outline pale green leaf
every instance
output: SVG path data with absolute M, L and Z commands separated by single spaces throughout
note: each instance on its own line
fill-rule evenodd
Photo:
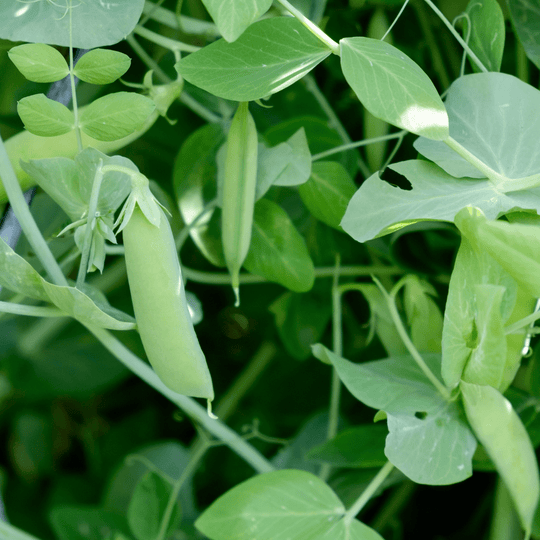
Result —
M 74 69 L 74 74 L 80 79 L 85 82 L 93 84 L 108 84 L 113 82 L 123 75 L 129 69 L 131 62 L 130 57 L 120 52 L 106 49 L 94 49 L 84 54 L 78 61 Z
M 520 517 L 522 525 L 526 531 L 530 531 L 535 510 L 539 500 L 540 488 L 538 466 L 535 452 L 525 428 L 509 401 L 502 396 L 499 391 L 491 387 L 461 382 L 461 389 L 467 418 L 476 436 L 487 451 L 508 488 Z
M 398 127 L 434 140 L 445 140 L 448 136 L 448 117 L 443 103 L 435 87 L 423 70 L 400 50 L 385 42 L 364 37 L 355 37 L 341 39 L 341 64 L 345 78 L 367 110 L 378 118 Z
M 447 402 L 426 377 L 411 356 L 395 357 L 383 360 L 354 364 L 336 355 L 318 343 L 313 348 L 314 355 L 318 358 L 324 357 L 332 362 L 344 384 L 355 397 L 370 407 L 383 410 L 387 415 L 389 434 L 386 441 L 385 456 L 407 476 L 417 483 L 435 485 L 442 485 L 460 482 L 472 475 L 472 458 L 477 444 L 469 428 L 463 420 L 459 405 L 454 401 Z M 440 354 L 426 354 L 422 357 L 433 373 L 438 376 L 440 372 Z
M 21 99 L 17 104 L 17 111 L 27 130 L 36 135 L 47 137 L 62 135 L 71 131 L 74 127 L 74 114 L 64 105 L 48 98 L 43 94 L 36 94 Z
M 175 66 L 179 74 L 189 82 L 219 97 L 239 101 L 252 101 L 266 97 L 289 86 L 302 77 L 328 56 L 332 52 L 296 19 L 289 17 L 279 17 L 266 19 L 253 24 L 233 43 L 228 43 L 224 40 L 219 40 L 184 58 Z
M 69 67 L 66 61 L 60 52 L 53 47 L 43 44 L 24 44 L 11 48 L 8 52 L 8 56 L 18 69 L 28 80 L 39 83 L 50 83 L 58 81 L 62 79 L 69 74 Z
M 81 129 L 90 136 L 101 141 L 113 141 L 123 138 L 140 129 L 144 124 L 155 108 L 154 102 L 145 96 L 131 92 L 117 92 L 99 98 L 87 106 L 81 116 L 80 121 Z
M 314 281 L 314 266 L 304 240 L 285 211 L 280 206 L 266 199 L 261 199 L 255 205 L 251 244 L 248 254 L 244 262 L 244 267 L 252 273 L 263 276 L 270 281 L 277 282 L 295 292 L 306 292 L 312 288 Z
M 500 71 L 505 41 L 505 22 L 503 12 L 497 0 L 470 0 L 466 10 L 472 26 L 471 30 L 470 39 L 468 43 L 472 50 L 488 70 L 496 72 Z M 477 72 L 480 68 L 473 61 L 469 59 L 472 67 Z
M 201 0 L 217 26 L 219 31 L 226 41 L 230 42 L 234 41 L 244 32 L 246 28 L 254 22 L 270 8 L 273 0 Z
M 310 179 L 299 187 L 299 193 L 302 200 L 312 215 L 327 225 L 342 231 L 340 223 L 345 213 L 348 204 L 357 189 L 354 182 L 344 167 L 338 162 L 323 161 L 313 163 Z

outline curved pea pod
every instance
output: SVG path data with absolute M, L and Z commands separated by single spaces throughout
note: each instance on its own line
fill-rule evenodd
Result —
M 538 467 L 535 452 L 526 430 L 510 403 L 499 391 L 492 387 L 468 383 L 461 381 L 460 386 L 467 418 L 478 440 L 482 443 L 507 487 L 517 510 L 523 528 L 530 534 L 533 517 L 539 500 L 540 486 Z
M 257 169 L 258 144 L 256 127 L 248 108 L 248 102 L 242 102 L 239 106 L 234 116 L 227 138 L 227 151 L 224 171 L 223 188 L 222 219 L 222 240 L 224 255 L 227 267 L 230 273 L 232 285 L 236 296 L 236 305 L 239 305 L 239 272 L 246 257 L 250 246 L 254 212 Z
M 187 305 L 182 276 L 174 239 L 167 217 L 159 207 L 159 225 L 155 226 L 149 222 L 137 205 L 123 231 L 126 267 L 135 315 L 141 339 L 149 361 L 160 379 L 171 389 L 183 395 L 205 398 L 212 400 L 214 396 L 213 385 L 206 361 L 193 327 Z

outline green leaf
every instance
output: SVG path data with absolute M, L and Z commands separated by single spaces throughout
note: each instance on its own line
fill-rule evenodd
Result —
M 66 134 L 74 128 L 74 114 L 64 105 L 48 98 L 43 94 L 36 94 L 21 99 L 17 104 L 17 111 L 27 130 L 33 134 L 48 137 Z
M 213 540 L 248 538 L 252 540 L 268 540 L 282 536 L 290 540 L 321 539 L 331 531 L 335 531 L 345 510 L 340 500 L 326 483 L 311 473 L 297 470 L 281 470 L 258 475 L 236 486 L 217 499 L 202 515 L 195 523 L 198 530 Z
M 183 143 L 175 159 L 173 174 L 173 182 L 178 206 L 184 222 L 188 225 L 202 212 L 206 205 L 217 198 L 216 181 L 217 172 L 216 159 L 216 153 L 225 140 L 225 136 L 222 126 L 215 124 L 208 124 L 193 132 Z M 225 267 L 225 263 L 221 241 L 220 209 L 210 212 L 190 228 L 190 236 L 203 255 L 215 266 Z
M 260 145 L 259 146 L 257 180 L 256 198 L 260 200 L 272 185 L 285 186 L 291 186 L 303 184 L 309 179 L 312 167 L 311 156 L 304 128 L 300 128 L 297 132 L 290 137 L 287 141 L 270 148 Z
M 126 521 L 124 517 L 115 513 L 109 512 L 99 507 L 79 506 L 55 506 L 50 513 L 50 521 L 53 529 L 57 536 L 58 540 L 103 540 L 103 531 L 110 531 L 111 536 L 116 533 L 125 534 L 129 539 L 129 531 Z
M 529 437 L 521 421 L 508 400 L 492 387 L 466 383 L 462 381 L 460 385 L 467 418 L 477 437 L 487 451 L 504 481 L 511 495 L 521 520 L 522 525 L 526 531 L 530 532 L 533 517 L 539 499 L 540 487 L 537 459 Z
M 132 532 L 137 540 L 155 540 L 160 530 L 161 524 L 169 499 L 172 490 L 172 486 L 158 474 L 150 470 L 140 479 L 135 488 L 127 511 L 127 519 Z M 177 526 L 180 520 L 180 507 L 176 503 L 171 517 L 167 531 L 169 533 Z
M 470 39 L 468 43 L 472 50 L 487 69 L 488 71 L 499 72 L 501 66 L 505 41 L 505 22 L 503 12 L 497 0 L 470 0 L 465 13 L 470 17 L 471 29 Z M 479 71 L 480 69 L 469 57 L 469 60 L 474 71 Z
M 117 92 L 99 98 L 87 106 L 81 116 L 80 121 L 81 129 L 87 134 L 100 141 L 114 141 L 125 137 L 142 128 L 148 118 L 155 109 L 155 103 L 145 96 L 131 92 Z
M 228 43 L 224 40 L 219 40 L 188 56 L 175 65 L 179 74 L 189 82 L 219 97 L 239 101 L 252 101 L 266 97 L 285 88 L 301 78 L 329 55 L 331 51 L 296 19 L 289 17 L 279 17 L 266 19 L 253 24 L 233 43 Z
M 536 297 L 540 297 L 540 281 L 538 277 L 540 273 L 540 240 L 539 227 L 535 225 L 524 225 L 499 221 L 488 220 L 477 208 L 466 208 L 456 218 L 456 224 L 460 230 L 477 248 L 485 251 L 494 259 L 531 295 Z
M 376 424 L 368 424 L 353 427 L 341 432 L 335 437 L 318 446 L 313 447 L 305 456 L 307 460 L 315 461 L 319 463 L 327 463 L 337 468 L 370 468 L 383 466 L 387 462 L 384 452 L 384 446 L 388 431 L 387 426 Z
M 450 135 L 470 152 L 497 173 L 509 179 L 517 179 L 540 174 L 540 155 L 537 151 L 536 142 L 540 137 L 540 91 L 512 75 L 501 73 L 479 73 L 460 77 L 450 86 L 445 103 L 450 121 Z M 424 156 L 433 161 L 451 175 L 457 177 L 484 178 L 483 174 L 443 143 L 421 138 L 414 142 L 414 147 Z M 528 199 L 524 197 L 518 207 L 529 208 Z M 538 197 L 540 193 L 539 189 L 535 188 L 527 192 Z
M 59 2 L 47 0 L 26 2 L 0 2 L 0 38 L 15 41 L 36 42 L 83 49 L 88 49 L 115 44 L 125 39 L 132 31 L 140 19 L 144 5 L 144 0 L 115 0 L 115 2 L 94 1 L 75 3 Z
M 291 356 L 303 361 L 311 355 L 311 345 L 319 341 L 331 317 L 331 307 L 328 301 L 328 293 L 326 288 L 324 296 L 314 288 L 310 291 L 302 294 L 287 292 L 282 295 L 267 308 L 274 314 L 278 333 L 283 344 Z
M 85 82 L 93 84 L 108 84 L 113 82 L 123 75 L 129 69 L 131 62 L 130 57 L 120 52 L 106 49 L 94 49 L 84 54 L 78 61 L 74 69 L 74 75 Z
M 504 322 L 508 320 L 516 303 L 517 285 L 509 274 L 491 257 L 484 251 L 474 251 L 466 236 L 462 236 L 461 244 L 455 262 L 451 278 L 444 317 L 442 344 L 443 355 L 441 372 L 447 387 L 454 388 L 459 383 L 466 365 L 474 354 L 473 364 L 490 362 L 489 356 L 484 358 L 486 351 L 484 347 L 494 338 L 499 347 L 507 348 L 496 337 L 484 332 L 489 321 L 483 309 L 488 307 L 485 286 L 495 287 L 494 291 L 503 290 L 503 295 L 498 304 L 501 321 Z M 509 384 L 513 377 L 515 363 L 513 359 L 505 368 L 503 378 L 496 384 L 502 388 Z M 491 352 L 499 361 L 497 371 L 501 366 L 501 350 L 496 349 Z M 496 310 L 492 316 L 498 317 Z
M 270 8 L 273 0 L 201 0 L 217 26 L 219 31 L 226 41 L 231 42 L 236 40 L 247 28 Z
M 82 323 L 115 330 L 129 330 L 135 328 L 135 324 L 132 318 L 123 313 L 120 319 L 108 314 L 98 307 L 90 297 L 75 287 L 61 286 L 54 285 L 48 282 L 39 275 L 28 262 L 14 252 L 4 241 L 0 238 L 0 265 L 3 270 L 0 274 L 0 285 L 28 297 L 51 302 L 68 315 L 73 317 Z M 114 311 L 115 315 L 122 312 Z
M 529 59 L 540 69 L 540 13 L 536 5 L 529 0 L 508 0 L 508 5 L 513 26 L 518 37 Z
M 383 41 L 362 37 L 345 38 L 340 41 L 342 70 L 345 78 L 362 103 L 371 114 L 393 125 L 433 140 L 445 140 L 448 136 L 448 117 L 443 103 L 433 83 L 421 68 L 397 48 Z
M 387 415 L 389 434 L 386 441 L 385 456 L 409 478 L 418 483 L 433 485 L 445 485 L 459 482 L 472 475 L 472 458 L 477 444 L 469 428 L 462 418 L 462 413 L 456 401 L 447 402 L 438 392 L 409 355 L 358 364 L 354 364 L 336 355 L 318 343 L 313 348 L 314 355 L 333 364 L 341 380 L 354 396 L 368 406 L 385 411 Z M 433 373 L 439 376 L 440 364 L 440 354 L 426 354 L 422 357 Z
M 412 186 L 412 190 L 401 189 L 381 180 L 379 173 L 374 174 L 366 180 L 351 199 L 341 224 L 344 230 L 358 242 L 362 242 L 385 235 L 422 220 L 453 221 L 458 212 L 471 204 L 481 209 L 489 219 L 494 219 L 516 208 L 521 207 L 540 210 L 540 187 L 524 192 L 502 193 L 494 188 L 490 181 L 467 178 L 456 179 L 435 164 L 421 160 L 410 160 L 393 164 L 389 168 L 406 177 Z
M 356 190 L 354 182 L 346 170 L 339 162 L 313 162 L 310 179 L 299 187 L 299 193 L 302 200 L 312 215 L 327 225 L 342 231 L 340 224 L 349 202 Z
M 39 83 L 51 83 L 61 80 L 69 74 L 69 67 L 66 61 L 60 52 L 54 48 L 44 44 L 32 43 L 13 47 L 8 52 L 8 56 L 18 69 L 28 80 Z
M 437 296 L 436 291 L 428 282 L 421 280 L 415 275 L 411 274 L 407 280 L 404 289 L 404 305 L 408 323 L 410 327 L 411 340 L 419 352 L 425 352 L 440 353 L 443 325 L 443 317 L 437 305 L 431 297 Z
M 21 163 L 23 170 L 36 181 L 41 188 L 60 206 L 73 221 L 80 220 L 87 211 L 96 171 L 101 160 L 104 165 L 119 165 L 137 171 L 137 167 L 128 159 L 121 156 L 110 157 L 93 148 L 87 148 L 82 152 L 76 155 L 74 161 L 67 158 L 49 158 Z M 101 184 L 97 208 L 98 213 L 105 216 L 113 214 L 131 191 L 131 184 L 127 174 L 113 171 L 105 174 Z
M 265 199 L 261 199 L 255 205 L 252 237 L 249 251 L 243 266 L 252 273 L 263 276 L 270 281 L 276 282 L 295 292 L 306 292 L 312 288 L 314 281 L 314 267 L 304 240 L 297 230 L 285 211 L 275 203 Z

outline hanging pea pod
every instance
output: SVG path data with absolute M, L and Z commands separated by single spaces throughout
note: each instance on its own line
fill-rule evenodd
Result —
M 223 188 L 222 221 L 222 240 L 225 259 L 231 278 L 232 286 L 236 296 L 236 305 L 239 306 L 239 272 L 246 257 L 250 246 L 252 230 L 257 169 L 257 133 L 255 124 L 249 111 L 247 102 L 242 102 L 239 106 L 233 118 L 227 139 L 227 149 L 224 173 Z
M 213 399 L 214 395 L 212 382 L 205 358 L 194 330 L 187 304 L 179 261 L 172 232 L 167 217 L 149 192 L 147 179 L 139 174 L 135 181 L 147 181 L 142 190 L 136 188 L 126 203 L 122 224 L 126 266 L 131 295 L 138 328 L 147 357 L 158 376 L 171 389 L 183 395 Z

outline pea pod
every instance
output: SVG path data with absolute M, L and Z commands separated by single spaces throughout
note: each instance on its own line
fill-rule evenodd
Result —
M 126 267 L 135 316 L 143 345 L 149 361 L 160 379 L 171 389 L 183 395 L 213 399 L 214 395 L 211 377 L 188 311 L 181 271 L 173 235 L 167 218 L 159 206 L 154 202 L 159 218 L 158 226 L 151 224 L 137 205 L 134 209 L 123 231 Z
M 247 102 L 242 102 L 239 106 L 234 116 L 227 138 L 227 150 L 224 173 L 223 188 L 222 221 L 222 239 L 225 261 L 231 275 L 231 281 L 236 297 L 236 305 L 239 305 L 239 272 L 246 257 L 250 246 L 254 211 L 257 167 L 257 133 L 255 124 L 249 111 Z

